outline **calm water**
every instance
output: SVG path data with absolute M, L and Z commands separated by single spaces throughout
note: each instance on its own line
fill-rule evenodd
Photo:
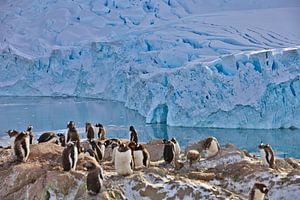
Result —
M 144 123 L 144 118 L 136 112 L 125 108 L 122 103 L 117 102 L 78 98 L 61 98 L 39 97 L 0 97 L 0 145 L 8 145 L 9 143 L 7 134 L 5 132 L 10 129 L 15 129 L 20 131 L 25 130 L 29 124 L 33 125 L 36 137 L 44 131 L 54 130 L 66 132 L 67 121 L 74 120 L 83 138 L 84 134 L 84 124 L 88 121 L 94 123 L 103 123 L 106 127 L 108 137 L 128 138 L 128 129 L 129 125 L 134 125 L 138 131 L 141 141 L 146 142 L 152 139 L 158 139 L 176 137 L 182 147 L 212 135 L 216 137 L 222 145 L 227 143 L 231 143 L 241 148 L 246 149 L 251 152 L 257 152 L 257 145 L 262 141 L 265 143 L 270 143 L 275 151 L 277 156 L 284 157 L 293 157 L 300 158 L 300 130 L 252 130 L 230 129 L 185 128 L 183 127 L 171 127 L 164 125 L 150 125 Z

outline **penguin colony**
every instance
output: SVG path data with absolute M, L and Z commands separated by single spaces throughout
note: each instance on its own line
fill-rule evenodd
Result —
M 80 137 L 75 125 L 75 121 L 70 121 L 67 125 L 67 140 L 63 133 L 45 132 L 37 139 L 38 143 L 54 143 L 64 147 L 62 155 L 62 166 L 64 171 L 75 171 L 78 159 L 78 154 L 83 153 L 92 158 L 84 163 L 83 166 L 87 171 L 87 190 L 90 195 L 97 195 L 103 187 L 104 173 L 101 165 L 104 158 L 105 149 L 111 149 L 112 153 L 112 160 L 109 162 L 114 165 L 116 172 L 120 175 L 124 176 L 131 175 L 134 169 L 138 169 L 150 166 L 150 154 L 144 145 L 138 143 L 138 134 L 133 126 L 129 126 L 129 142 L 127 143 L 115 138 L 106 139 L 106 131 L 103 125 L 99 123 L 94 125 L 88 122 L 85 125 L 86 141 L 80 141 Z M 26 162 L 30 153 L 30 144 L 34 144 L 34 137 L 32 133 L 33 128 L 31 125 L 27 127 L 26 131 L 20 132 L 12 129 L 6 132 L 10 138 L 12 152 L 12 156 L 19 162 Z M 183 163 L 179 162 L 180 154 L 180 147 L 179 143 L 174 137 L 169 140 L 165 139 L 161 142 L 164 144 L 163 155 L 164 162 L 167 164 L 173 164 L 177 170 L 183 167 Z M 206 158 L 210 158 L 218 155 L 221 149 L 218 140 L 214 137 L 207 137 L 203 142 L 201 147 Z M 258 147 L 261 153 L 261 159 L 263 164 L 270 168 L 275 168 L 275 158 L 274 153 L 270 145 L 261 143 Z M 255 183 L 250 193 L 249 200 L 263 200 L 269 191 L 266 185 L 262 183 Z M 186 157 L 190 162 L 190 166 L 197 161 L 203 156 L 198 150 L 188 150 Z M 96 134 L 99 138 L 94 138 Z

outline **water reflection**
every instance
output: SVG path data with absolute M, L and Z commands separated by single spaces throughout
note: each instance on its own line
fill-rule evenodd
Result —
M 83 127 L 85 122 L 89 121 L 93 123 L 102 123 L 107 126 L 108 137 L 128 138 L 128 129 L 129 125 L 134 125 L 138 131 L 140 137 L 140 141 L 145 142 L 154 139 L 159 139 L 176 137 L 180 144 L 184 147 L 188 144 L 202 139 L 212 135 L 216 137 L 221 144 L 231 143 L 236 145 L 251 152 L 257 152 L 257 146 L 261 141 L 265 143 L 270 143 L 278 156 L 285 157 L 290 156 L 300 158 L 300 130 L 257 130 L 225 129 L 194 128 L 172 127 L 160 124 L 154 124 L 150 125 L 144 123 L 144 118 L 136 112 L 125 108 L 122 103 L 109 101 L 105 101 L 93 99 L 71 98 L 30 97 L 0 97 L 0 145 L 8 144 L 8 138 L 4 131 L 11 129 L 24 130 L 28 124 L 34 125 L 34 133 L 37 135 L 44 131 L 51 130 L 66 131 L 66 125 L 69 120 L 75 121 L 83 138 L 84 136 L 84 131 Z

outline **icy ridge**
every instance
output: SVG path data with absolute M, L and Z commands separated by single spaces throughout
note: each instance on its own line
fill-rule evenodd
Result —
M 122 101 L 128 107 L 136 110 L 143 115 L 148 123 L 165 123 L 176 126 L 209 127 L 244 128 L 287 128 L 292 126 L 300 127 L 299 112 L 300 112 L 299 99 L 300 86 L 299 75 L 300 58 L 299 53 L 300 47 L 240 53 L 222 56 L 212 61 L 206 62 L 196 59 L 180 67 L 156 70 L 154 66 L 144 67 L 144 64 L 133 66 L 131 59 L 141 58 L 136 55 L 129 57 L 126 53 L 128 47 L 122 43 L 105 43 L 95 42 L 90 46 L 84 46 L 79 48 L 54 50 L 49 58 L 30 59 L 15 54 L 12 49 L 7 49 L 0 54 L 0 63 L 4 64 L 0 72 L 0 95 L 15 96 L 80 96 L 101 98 Z M 133 61 L 139 63 L 138 59 Z

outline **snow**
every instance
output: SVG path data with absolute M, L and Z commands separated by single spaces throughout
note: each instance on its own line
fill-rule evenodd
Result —
M 127 107 L 136 110 L 145 117 L 147 123 L 164 123 L 174 126 L 240 128 L 279 128 L 300 127 L 299 102 L 300 29 L 298 25 L 300 5 L 298 0 L 267 0 L 262 4 L 260 0 L 242 1 L 236 0 L 226 1 L 216 0 L 182 1 L 150 0 L 138 1 L 130 0 L 108 1 L 63 1 L 16 1 L 8 0 L 0 3 L 0 95 L 11 96 L 69 96 L 92 97 L 124 102 Z

